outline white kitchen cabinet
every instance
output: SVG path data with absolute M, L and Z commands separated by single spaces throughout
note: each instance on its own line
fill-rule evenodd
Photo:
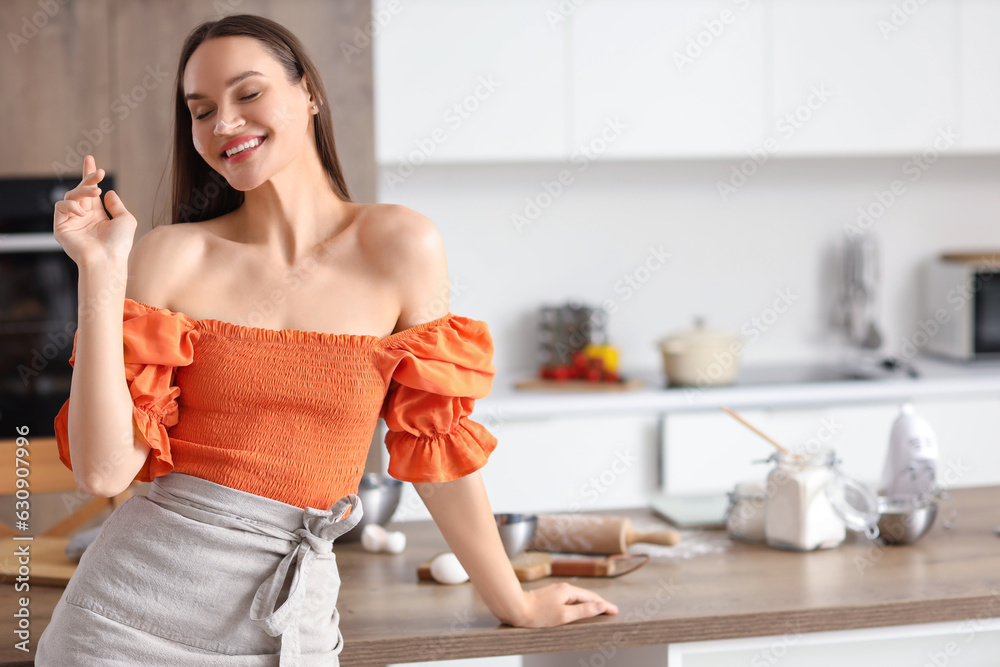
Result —
M 374 0 L 372 9 L 375 22 L 381 24 L 373 41 L 376 159 L 381 164 L 398 166 L 401 179 L 425 162 L 561 159 L 567 152 L 567 116 L 565 23 L 552 26 L 545 12 L 554 3 L 537 0 L 506 0 L 502 2 L 474 2 L 450 0 L 422 0 L 416 3 L 399 0 Z
M 588 511 L 645 506 L 658 489 L 657 464 L 659 444 L 658 419 L 655 415 L 618 415 L 510 420 L 477 407 L 472 416 L 498 438 L 498 444 L 481 473 L 494 511 L 523 513 Z M 431 518 L 411 485 L 405 485 L 399 507 L 393 516 L 394 521 L 425 520 Z
M 955 3 L 901 3 L 890 0 L 839 0 L 835 2 L 803 2 L 799 0 L 771 0 L 770 51 L 770 115 L 777 124 L 785 121 L 778 136 L 781 155 L 847 155 L 917 153 L 932 147 L 940 132 L 957 127 L 958 82 L 956 78 Z M 945 151 L 956 148 L 955 140 L 940 143 Z
M 811 633 L 797 633 L 792 623 L 786 635 L 697 642 L 675 643 L 668 647 L 668 667 L 733 667 L 745 665 L 780 665 L 784 667 L 841 667 L 848 664 L 854 667 L 884 667 L 892 665 L 930 665 L 954 667 L 977 667 L 995 664 L 1000 651 L 1000 619 L 975 617 L 964 621 Z M 646 667 L 640 663 L 631 667 Z
M 960 59 L 959 77 L 962 93 L 960 100 L 960 113 L 962 133 L 959 143 L 963 150 L 971 152 L 995 152 L 1000 149 L 1000 88 L 996 84 L 1000 79 L 1000 42 L 996 39 L 1000 26 L 1000 4 L 994 0 L 965 0 L 959 4 L 960 20 Z
M 571 106 L 574 147 L 581 157 L 642 158 L 741 155 L 762 146 L 765 108 L 764 13 L 761 3 L 726 0 L 592 0 L 580 6 L 571 16 Z M 623 126 L 619 133 L 608 132 L 606 128 L 617 121 Z
M 389 179 L 403 179 L 424 163 L 704 158 L 769 158 L 773 156 L 924 155 L 928 164 L 941 155 L 1000 151 L 999 96 L 995 83 L 1000 75 L 1000 4 L 991 0 L 956 0 L 944 3 L 881 0 L 589 0 L 585 3 L 553 0 L 421 0 L 373 0 L 373 33 L 377 162 L 390 167 Z
M 672 495 L 719 493 L 730 491 L 737 482 L 752 480 L 764 481 L 772 465 L 753 462 L 771 456 L 774 447 L 723 412 L 671 413 L 665 417 L 662 470 L 666 492 Z M 842 471 L 874 486 L 879 482 L 888 446 L 891 426 L 898 413 L 898 402 L 886 402 L 857 405 L 832 405 L 824 408 L 796 409 L 740 410 L 741 415 L 769 435 L 789 447 L 815 440 L 832 447 L 837 453 Z M 916 413 L 926 419 L 936 433 L 939 443 L 938 480 L 946 488 L 1000 484 L 1000 397 L 926 398 L 913 401 Z
M 849 664 L 853 667 L 884 667 L 900 665 L 933 665 L 953 667 L 979 667 L 993 664 L 1000 651 L 1000 618 L 971 618 L 963 621 L 810 633 L 797 632 L 794 623 L 790 623 L 788 632 L 782 635 L 620 648 L 612 646 L 591 651 L 524 656 L 523 667 L 577 667 L 581 665 L 601 665 L 605 667 L 756 667 L 840 667 Z

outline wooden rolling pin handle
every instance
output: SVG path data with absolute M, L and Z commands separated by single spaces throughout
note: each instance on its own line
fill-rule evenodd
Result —
M 676 531 L 670 530 L 666 530 L 651 532 L 639 532 L 629 529 L 625 538 L 628 546 L 637 543 L 646 543 L 667 546 L 671 546 L 675 545 L 681 541 L 681 536 Z

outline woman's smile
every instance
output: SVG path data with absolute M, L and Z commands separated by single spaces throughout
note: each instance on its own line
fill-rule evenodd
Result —
M 235 164 L 249 159 L 258 152 L 261 147 L 266 141 L 268 135 L 256 135 L 247 137 L 239 137 L 225 144 L 220 154 L 223 160 L 229 164 Z

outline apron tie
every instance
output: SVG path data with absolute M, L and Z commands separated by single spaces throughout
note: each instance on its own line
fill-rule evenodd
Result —
M 340 500 L 328 510 L 320 510 L 310 507 L 305 508 L 303 516 L 303 526 L 293 531 L 298 543 L 281 561 L 273 574 L 261 584 L 256 593 L 250 611 L 250 618 L 271 636 L 281 635 L 281 647 L 279 664 L 283 667 L 301 667 L 300 623 L 302 606 L 306 592 L 304 583 L 311 564 L 318 556 L 331 554 L 334 540 L 355 526 L 361 518 L 361 511 L 356 511 L 361 501 L 356 494 L 350 494 Z M 281 606 L 277 605 L 278 596 L 286 581 L 294 560 L 295 564 L 288 596 Z M 349 505 L 352 511 L 349 516 L 331 521 L 331 517 L 341 517 Z
M 322 510 L 309 506 L 303 509 L 302 525 L 292 532 L 271 524 L 244 519 L 238 515 L 203 506 L 173 493 L 153 481 L 147 495 L 148 499 L 187 517 L 207 524 L 227 527 L 271 536 L 292 542 L 296 545 L 282 558 L 273 574 L 261 584 L 255 594 L 250 611 L 250 619 L 271 636 L 281 635 L 279 666 L 284 667 L 301 667 L 300 619 L 305 593 L 305 578 L 314 559 L 331 555 L 334 540 L 357 525 L 363 513 L 359 496 L 349 493 L 328 509 Z M 278 596 L 295 562 L 288 597 L 281 605 L 277 605 Z M 344 644 L 338 623 L 338 654 Z M 349 506 L 351 510 L 349 517 L 342 517 Z

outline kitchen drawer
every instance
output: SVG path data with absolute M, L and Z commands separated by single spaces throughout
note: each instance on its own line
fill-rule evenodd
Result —
M 481 471 L 491 504 L 496 512 L 541 512 L 588 511 L 645 506 L 658 488 L 657 463 L 659 453 L 658 418 L 654 415 L 619 415 L 532 419 L 505 419 L 485 411 L 473 413 L 472 419 L 480 422 L 498 439 L 498 445 Z M 431 518 L 412 485 L 406 484 L 395 517 L 395 521 L 425 520 Z
M 714 411 L 669 414 L 664 417 L 662 471 L 666 491 L 673 495 L 729 492 L 738 481 L 765 479 L 771 465 L 753 462 L 771 456 L 774 447 L 725 413 Z M 823 408 L 738 410 L 741 415 L 776 440 L 790 447 L 815 439 L 834 448 L 845 472 L 867 483 L 878 484 L 888 449 L 890 431 L 899 409 L 899 402 L 875 402 L 862 405 L 833 405 Z M 914 399 L 915 411 L 934 428 L 939 444 L 939 480 L 944 487 L 965 487 L 1000 484 L 1000 398 L 959 398 Z
M 783 667 L 885 667 L 900 665 L 935 665 L 941 667 L 979 667 L 995 664 L 1000 651 L 1000 618 L 974 619 L 964 621 L 815 633 L 796 633 L 792 627 L 787 634 L 774 636 L 671 644 L 668 650 L 668 667 L 734 667 L 748 665 L 764 667 L 779 664 Z

